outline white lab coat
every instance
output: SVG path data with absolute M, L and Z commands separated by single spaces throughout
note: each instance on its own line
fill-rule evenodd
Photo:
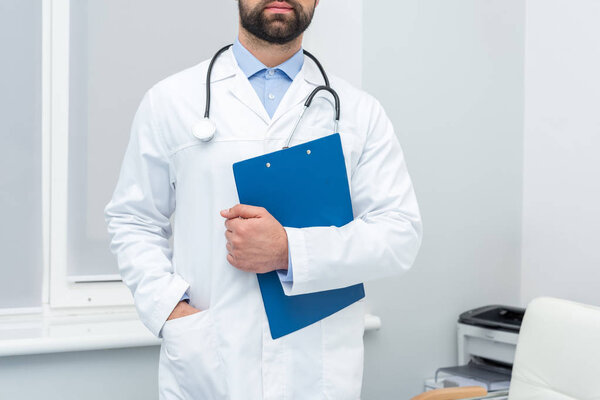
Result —
M 311 90 L 323 82 L 320 72 L 308 57 L 271 119 L 229 49 L 218 60 L 213 68 L 211 117 L 218 127 L 215 138 L 206 144 L 192 136 L 192 128 L 204 115 L 207 61 L 165 79 L 147 91 L 136 114 L 118 183 L 105 214 L 123 281 L 131 289 L 140 318 L 152 333 L 163 338 L 159 367 L 159 391 L 161 399 L 253 400 L 332 399 L 359 399 L 361 390 L 363 363 L 364 299 L 317 323 L 278 339 L 271 339 L 256 276 L 233 267 L 227 262 L 224 220 L 218 212 L 238 203 L 232 168 L 234 162 L 281 149 Z M 375 98 L 332 76 L 331 83 L 341 97 L 341 132 L 355 219 L 343 227 L 286 228 L 293 267 L 293 283 L 284 284 L 285 294 L 294 295 L 343 287 L 401 273 L 411 267 L 421 242 L 420 214 L 401 148 L 389 119 Z M 291 145 L 333 133 L 333 107 L 326 92 L 321 92 L 305 115 Z M 164 322 L 187 289 L 191 304 L 202 312 Z M 168 243 L 172 232 L 170 217 L 174 213 L 172 250 Z

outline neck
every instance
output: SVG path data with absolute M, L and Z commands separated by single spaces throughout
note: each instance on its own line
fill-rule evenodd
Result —
M 272 68 L 284 62 L 289 59 L 301 48 L 302 42 L 303 34 L 297 38 L 290 42 L 282 45 L 278 44 L 270 43 L 258 38 L 247 31 L 240 26 L 239 31 L 239 40 L 242 45 L 260 61 L 267 67 Z

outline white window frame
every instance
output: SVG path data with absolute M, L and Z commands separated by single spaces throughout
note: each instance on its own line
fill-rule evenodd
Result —
M 43 0 L 42 33 L 43 62 L 42 69 L 42 145 L 43 232 L 44 274 L 42 294 L 42 303 L 53 309 L 59 308 L 84 307 L 94 306 L 98 307 L 132 305 L 133 298 L 128 288 L 121 282 L 110 281 L 119 278 L 112 275 L 88 281 L 76 280 L 68 277 L 68 175 L 69 128 L 70 36 L 70 0 Z

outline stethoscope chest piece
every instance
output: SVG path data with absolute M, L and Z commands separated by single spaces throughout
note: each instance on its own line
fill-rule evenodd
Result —
M 193 126 L 192 131 L 193 136 L 202 141 L 205 142 L 212 140 L 216 132 L 216 126 L 213 121 L 208 118 L 204 118 L 199 121 Z

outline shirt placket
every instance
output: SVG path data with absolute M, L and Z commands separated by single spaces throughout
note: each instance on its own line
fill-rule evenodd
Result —
M 276 73 L 275 69 L 267 69 L 265 72 L 265 91 L 263 101 L 266 106 L 269 116 L 272 117 L 275 111 L 276 97 L 275 91 Z

